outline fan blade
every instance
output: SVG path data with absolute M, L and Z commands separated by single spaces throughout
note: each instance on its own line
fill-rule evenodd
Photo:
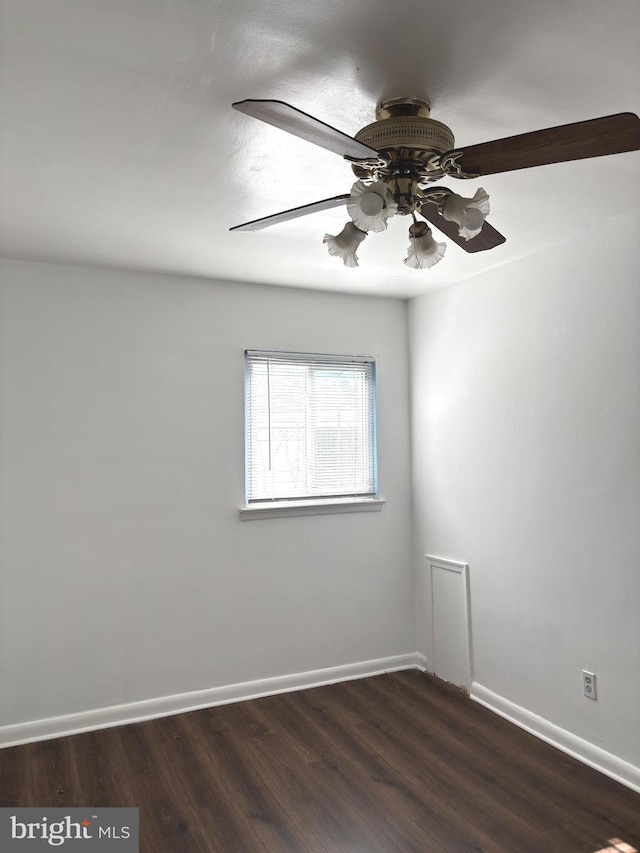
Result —
M 481 232 L 469 241 L 458 235 L 458 226 L 455 222 L 445 219 L 438 211 L 437 205 L 426 201 L 420 207 L 420 214 L 429 222 L 467 252 L 474 253 L 491 249 L 505 242 L 506 238 L 489 224 L 485 221 Z
M 275 100 L 244 100 L 231 104 L 235 109 L 340 155 L 356 159 L 364 159 L 375 158 L 379 156 L 377 151 L 319 120 L 284 102 Z
M 298 207 L 242 224 L 228 229 L 231 231 L 254 231 L 310 214 L 330 209 L 345 204 L 350 194 L 345 194 Z
M 590 158 L 640 149 L 640 119 L 634 113 L 622 113 L 614 115 L 532 132 L 463 148 L 463 154 L 457 161 L 465 173 L 472 175 L 485 175 L 555 163 Z M 451 177 L 462 177 L 450 171 Z

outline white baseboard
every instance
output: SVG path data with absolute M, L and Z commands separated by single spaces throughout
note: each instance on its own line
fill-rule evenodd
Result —
M 431 674 L 427 667 L 427 659 L 425 655 L 420 653 L 415 652 L 415 662 L 414 667 L 422 672 Z
M 473 682 L 470 697 L 475 701 L 551 745 L 634 790 L 640 793 L 640 768 L 633 765 L 522 707 L 515 704 L 478 683 Z
M 132 723 L 215 706 L 344 681 L 358 679 L 393 671 L 416 668 L 424 656 L 412 653 L 270 678 L 145 700 L 15 724 L 0 726 L 0 749 L 22 744 Z
M 418 652 L 333 667 L 145 700 L 11 725 L 0 726 L 0 749 L 8 747 L 152 719 L 225 704 L 372 676 L 394 671 L 414 669 L 429 673 L 426 657 Z M 495 693 L 474 681 L 470 694 L 472 699 L 511 722 L 575 758 L 640 793 L 640 768 L 629 763 Z

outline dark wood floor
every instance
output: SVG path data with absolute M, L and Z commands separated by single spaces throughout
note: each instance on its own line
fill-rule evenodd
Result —
M 292 850 L 308 853 L 403 853 L 407 851 L 514 853 L 596 853 L 617 838 L 640 850 L 640 796 L 504 721 L 447 684 L 415 671 L 407 671 L 184 714 L 173 717 L 0 750 L 0 804 L 7 806 L 139 806 L 142 853 L 284 853 Z

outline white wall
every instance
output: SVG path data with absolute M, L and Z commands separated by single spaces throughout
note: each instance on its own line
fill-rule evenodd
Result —
M 415 651 L 410 560 L 409 416 L 405 302 L 49 265 L 6 262 L 2 265 L 1 346 L 1 545 L 0 725 Z M 243 349 L 247 347 L 371 354 L 378 357 L 379 483 L 386 505 L 381 512 L 241 522 L 237 509 L 243 501 Z
M 0 299 L 0 725 L 404 653 L 415 650 L 411 554 L 406 307 L 399 301 L 49 265 L 3 262 Z M 623 218 L 584 238 L 409 303 L 418 650 L 430 657 L 424 553 L 470 562 L 475 680 L 486 688 L 639 766 L 640 672 L 640 287 L 636 218 Z M 243 348 L 248 347 L 374 354 L 378 357 L 379 468 L 382 495 L 388 502 L 382 512 L 241 522 L 237 509 L 243 498 Z M 582 698 L 580 669 L 597 671 L 599 702 Z
M 600 226 L 585 237 L 411 302 L 409 318 L 412 401 L 413 468 L 419 648 L 430 655 L 423 553 L 469 561 L 475 678 L 483 686 L 633 764 L 640 765 L 640 277 L 637 216 Z M 600 698 L 596 703 L 582 697 L 581 669 L 596 671 Z

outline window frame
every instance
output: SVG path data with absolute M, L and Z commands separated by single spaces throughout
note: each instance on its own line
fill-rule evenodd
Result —
M 245 501 L 240 510 L 242 520 L 258 519 L 276 517 L 357 512 L 380 511 L 385 502 L 379 495 L 377 479 L 378 466 L 377 453 L 376 358 L 371 356 L 352 356 L 336 354 L 250 349 L 244 349 L 244 411 L 245 445 L 244 449 Z M 309 495 L 292 499 L 256 499 L 249 501 L 247 496 L 249 492 L 250 428 L 248 382 L 248 371 L 251 358 L 266 358 L 313 363 L 317 361 L 319 366 L 328 365 L 338 368 L 342 365 L 360 363 L 371 365 L 371 370 L 368 400 L 370 407 L 368 415 L 371 420 L 370 454 L 369 462 L 372 466 L 374 494 L 343 496 L 317 496 Z

